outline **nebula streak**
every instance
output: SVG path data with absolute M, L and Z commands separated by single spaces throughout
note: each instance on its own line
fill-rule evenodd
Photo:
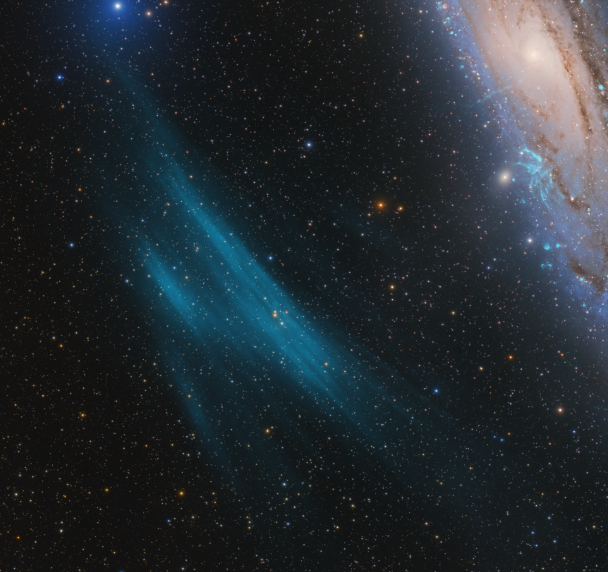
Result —
M 449 390 L 432 392 L 431 385 L 421 390 L 408 382 L 406 371 L 397 371 L 369 352 L 354 336 L 337 331 L 316 308 L 305 307 L 272 273 L 271 262 L 254 255 L 235 225 L 221 210 L 230 200 L 211 183 L 212 173 L 192 167 L 193 154 L 188 155 L 153 111 L 154 107 L 129 81 L 129 89 L 142 105 L 141 129 L 132 181 L 138 192 L 113 195 L 109 205 L 119 227 L 133 239 L 129 284 L 150 307 L 148 323 L 171 387 L 180 396 L 190 429 L 195 431 L 206 464 L 240 494 L 247 504 L 260 510 L 277 492 L 265 484 L 289 478 L 305 485 L 300 458 L 320 460 L 319 439 L 331 445 L 334 457 L 381 482 L 393 481 L 400 491 L 418 482 L 430 495 L 438 481 L 428 481 L 412 459 L 424 458 L 424 470 L 433 469 L 452 490 L 442 509 L 458 515 L 477 501 L 477 483 L 471 475 L 475 465 L 493 474 L 492 480 L 509 486 L 517 461 L 506 457 L 498 466 L 476 452 L 476 445 L 440 407 L 442 400 L 449 399 Z M 493 515 L 496 508 L 480 505 L 474 515 Z

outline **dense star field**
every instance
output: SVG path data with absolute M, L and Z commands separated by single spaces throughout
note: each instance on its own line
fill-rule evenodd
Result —
M 216 571 L 583 571 L 607 568 L 608 484 L 605 341 L 607 120 L 604 34 L 608 21 L 599 2 L 463 0 L 459 2 L 198 2 L 17 2 L 0 6 L 2 179 L 2 441 L 1 570 Z

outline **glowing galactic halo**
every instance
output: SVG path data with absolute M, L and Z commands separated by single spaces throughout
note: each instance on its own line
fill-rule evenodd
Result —
M 528 173 L 531 191 L 541 200 L 556 241 L 562 244 L 567 263 L 581 279 L 592 284 L 598 292 L 605 292 L 608 280 L 608 94 L 608 56 L 605 32 L 608 22 L 605 10 L 599 2 L 573 2 L 566 0 L 462 0 L 448 3 L 438 2 L 438 10 L 459 53 L 464 69 L 479 81 L 505 136 L 518 151 L 517 165 Z

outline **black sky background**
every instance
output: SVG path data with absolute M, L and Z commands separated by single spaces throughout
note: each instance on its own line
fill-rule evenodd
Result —
M 603 440 L 606 418 L 602 322 L 586 311 L 565 269 L 542 270 L 550 255 L 541 249 L 544 221 L 530 209 L 524 184 L 499 189 L 495 178 L 508 153 L 434 18 L 432 3 L 260 2 L 125 4 L 119 19 L 111 3 L 12 3 L 2 7 L 2 251 L 3 301 L 2 369 L 2 570 L 542 570 L 585 570 L 605 566 L 606 461 Z M 138 217 L 147 193 L 161 194 L 132 169 L 149 150 L 143 142 L 149 130 L 135 110 L 145 108 L 178 137 L 182 162 L 214 196 L 213 214 L 233 230 L 270 273 L 314 318 L 320 335 L 360 344 L 379 368 L 396 369 L 409 384 L 383 377 L 381 386 L 408 406 L 411 394 L 426 396 L 472 463 L 466 503 L 443 487 L 451 466 L 419 456 L 446 457 L 446 445 L 434 445 L 431 434 L 409 457 L 411 480 L 374 464 L 363 452 L 326 444 L 329 431 L 311 423 L 302 433 L 316 452 L 311 458 L 289 434 L 277 431 L 267 443 L 269 459 L 281 448 L 315 493 L 299 489 L 304 527 L 286 527 L 290 512 L 275 483 L 248 481 L 248 491 L 240 490 L 214 459 L 206 456 L 172 383 L 167 347 L 146 298 L 123 281 L 133 263 L 134 250 L 113 209 L 131 208 Z M 273 497 L 276 518 L 252 514 Z M 148 92 L 149 101 L 134 96 L 129 81 Z M 273 415 L 260 409 L 260 426 L 273 423 Z

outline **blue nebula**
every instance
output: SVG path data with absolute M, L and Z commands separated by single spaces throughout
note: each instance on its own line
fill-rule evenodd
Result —
M 163 156 L 164 168 L 157 166 L 173 213 L 161 223 L 149 221 L 155 236 L 140 232 L 136 250 L 149 282 L 142 287 L 153 305 L 158 339 L 174 387 L 180 395 L 204 450 L 235 483 L 242 483 L 239 468 L 244 462 L 229 443 L 248 443 L 248 455 L 263 458 L 268 455 L 262 436 L 272 436 L 277 427 L 291 435 L 291 443 L 314 455 L 308 432 L 301 425 L 302 410 L 308 419 L 317 418 L 322 428 L 341 435 L 341 445 L 352 452 L 366 444 L 364 453 L 377 468 L 388 465 L 395 474 L 407 474 L 409 463 L 399 462 L 396 454 L 387 455 L 387 450 L 414 451 L 430 439 L 448 439 L 447 434 L 459 431 L 400 375 L 367 353 L 365 349 L 333 330 L 331 337 L 323 332 L 323 322 L 297 305 L 292 296 L 274 280 L 241 242 L 234 231 L 215 218 L 205 208 L 213 202 L 207 194 L 194 187 L 175 159 Z M 278 478 L 281 474 L 297 475 L 288 451 L 275 451 L 271 468 L 266 468 L 265 479 L 275 471 Z M 226 404 L 238 402 L 238 419 L 259 419 L 261 410 L 272 410 L 275 421 L 255 430 L 248 424 L 236 423 Z M 449 467 L 454 475 L 468 473 L 466 461 Z M 386 388 L 386 379 L 399 388 L 400 398 L 396 399 Z M 451 449 L 433 458 L 433 463 L 446 463 Z M 398 445 L 401 435 L 409 440 Z
M 548 200 L 554 190 L 553 179 L 551 169 L 544 164 L 541 156 L 525 147 L 520 152 L 520 159 L 517 163 L 518 166 L 523 168 L 529 180 L 529 188 L 535 198 L 538 197 L 548 207 L 549 205 Z
M 434 405 L 426 392 L 418 391 L 405 377 L 333 325 L 324 311 L 304 307 L 276 274 L 281 269 L 263 263 L 274 255 L 255 256 L 260 246 L 248 248 L 244 242 L 248 235 L 246 223 L 223 217 L 227 192 L 211 183 L 215 174 L 206 171 L 192 179 L 191 153 L 187 157 L 167 127 L 157 118 L 155 109 L 131 84 L 129 89 L 148 112 L 142 121 L 143 129 L 155 136 L 143 139 L 138 161 L 138 187 L 146 190 L 146 226 L 141 226 L 141 204 L 140 195 L 126 191 L 117 183 L 114 197 L 103 196 L 108 210 L 125 233 L 124 270 L 139 269 L 133 282 L 140 303 L 146 304 L 150 336 L 156 346 L 159 375 L 175 393 L 208 466 L 229 482 L 252 505 L 261 506 L 276 494 L 276 483 L 297 487 L 303 477 L 299 463 L 301 458 L 318 458 L 321 438 L 350 460 L 364 464 L 367 472 L 405 486 L 414 479 L 426 487 L 421 471 L 448 471 L 457 485 L 452 492 L 455 506 L 466 507 L 478 486 L 469 476 L 471 441 L 451 418 Z M 425 455 L 424 466 L 410 462 Z M 274 446 L 284 438 L 288 446 Z M 433 383 L 435 395 L 442 385 Z M 495 479 L 508 478 L 501 472 Z
M 200 189 L 190 178 L 191 168 L 186 172 L 176 158 L 178 147 L 168 131 L 154 118 L 147 116 L 156 126 L 155 153 L 143 152 L 149 163 L 141 171 L 158 174 L 152 181 L 160 190 L 161 215 L 148 215 L 146 228 L 142 229 L 139 217 L 125 221 L 126 208 L 115 211 L 126 233 L 136 237 L 136 259 L 128 261 L 129 268 L 142 266 L 146 279 L 136 283 L 149 301 L 157 329 L 155 334 L 173 385 L 178 391 L 203 444 L 218 461 L 218 465 L 235 476 L 240 460 L 232 458 L 225 440 L 232 437 L 246 443 L 252 440 L 249 426 L 234 425 L 229 417 L 223 416 L 222 405 L 242 394 L 248 398 L 239 405 L 247 419 L 256 419 L 260 408 L 270 405 L 283 431 L 290 429 L 306 448 L 308 439 L 300 424 L 296 406 L 288 407 L 275 401 L 280 391 L 307 410 L 307 417 L 330 423 L 369 441 L 371 450 L 381 451 L 389 441 L 385 433 L 390 429 L 397 439 L 399 426 L 409 425 L 424 411 L 425 421 L 416 430 L 440 435 L 452 425 L 445 419 L 439 429 L 432 424 L 445 416 L 403 378 L 361 347 L 330 327 L 331 335 L 324 334 L 325 320 L 300 308 L 289 292 L 277 283 L 239 239 L 240 234 L 210 213 L 217 192 L 211 183 Z M 386 380 L 390 380 L 402 397 L 398 401 L 387 389 Z M 269 422 L 259 433 L 272 435 L 274 430 Z M 386 463 L 386 455 L 380 454 L 376 462 Z M 229 436 L 222 428 L 224 423 L 231 427 Z M 258 444 L 250 446 L 252 454 L 262 445 Z M 158 152 L 163 146 L 176 152 Z M 408 412 L 414 403 L 417 413 Z M 468 471 L 463 461 L 462 472 Z

